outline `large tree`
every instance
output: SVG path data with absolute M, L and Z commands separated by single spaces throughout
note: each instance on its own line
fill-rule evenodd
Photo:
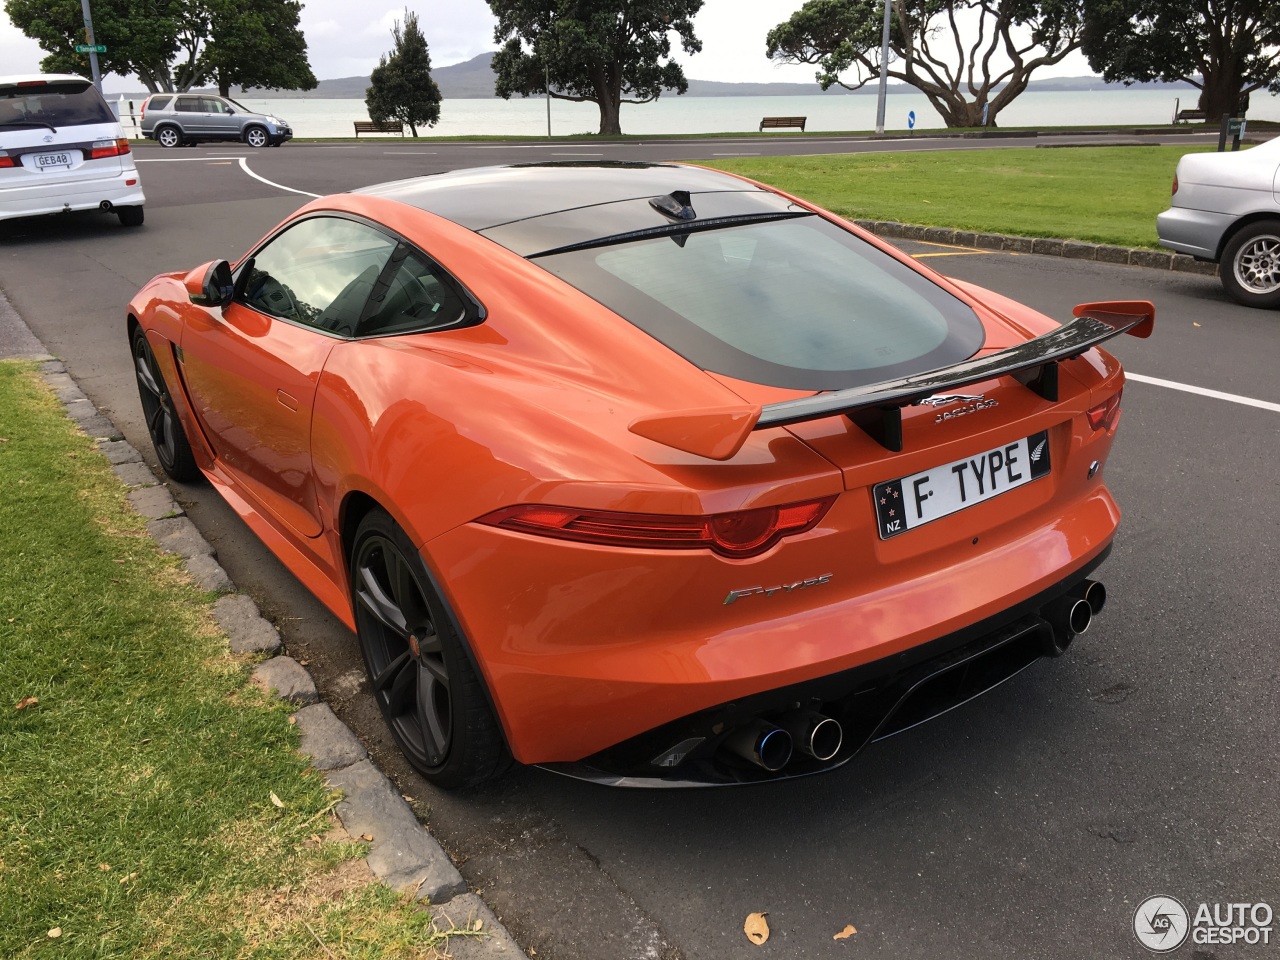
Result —
M 185 90 L 215 80 L 225 92 L 230 83 L 310 90 L 316 83 L 306 59 L 306 42 L 298 28 L 299 0 L 93 0 L 94 41 L 107 45 L 107 52 L 98 56 L 102 72 L 136 77 L 152 92 Z M 85 41 L 81 0 L 5 0 L 4 7 L 13 23 L 48 53 L 42 62 L 43 70 L 88 74 L 88 57 L 74 52 L 74 45 Z
M 308 61 L 306 40 L 299 24 L 302 7 L 300 0 L 204 0 L 210 11 L 210 41 L 205 49 L 204 68 L 223 96 L 229 96 L 230 87 L 311 90 L 318 85 Z
M 1025 90 L 1035 70 L 1055 64 L 1080 46 L 1082 0 L 892 0 L 888 76 L 912 85 L 924 93 L 949 128 L 980 126 L 986 106 L 988 126 L 996 126 L 998 113 Z M 836 83 L 853 91 L 879 77 L 884 0 L 809 0 L 792 17 L 769 32 L 766 43 L 768 57 L 782 62 L 807 63 L 819 66 L 817 78 L 824 90 Z
M 1198 107 L 1205 111 L 1208 122 L 1219 123 L 1223 114 L 1232 115 L 1252 91 L 1267 88 L 1280 93 L 1280 0 L 1086 0 L 1084 51 L 1092 67 L 1110 81 L 1184 80 L 1201 90 Z
M 502 46 L 493 59 L 497 95 L 508 99 L 514 94 L 529 96 L 549 92 L 552 98 L 597 104 L 600 114 L 599 134 L 621 134 L 620 104 L 655 101 L 665 89 L 685 93 L 689 85 L 680 65 L 669 59 L 673 32 L 688 55 L 701 51 L 701 43 L 694 34 L 692 20 L 704 0 L 487 0 L 498 21 L 494 40 Z
M 416 139 L 418 125 L 434 126 L 439 120 L 441 96 L 438 86 L 432 78 L 428 45 L 420 29 L 417 14 L 406 9 L 403 27 L 397 20 L 392 30 L 394 44 L 390 55 L 384 54 L 371 76 L 371 83 L 366 92 L 366 104 L 372 121 L 398 120 L 409 125 L 412 134 Z

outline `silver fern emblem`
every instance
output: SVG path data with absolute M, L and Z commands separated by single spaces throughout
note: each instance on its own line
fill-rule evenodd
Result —
M 1047 439 L 1042 441 L 1030 452 L 1030 458 L 1033 463 L 1038 462 L 1041 457 L 1047 442 Z

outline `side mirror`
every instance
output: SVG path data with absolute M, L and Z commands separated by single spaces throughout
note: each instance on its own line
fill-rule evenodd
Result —
M 222 306 L 232 299 L 234 283 L 229 263 L 223 259 L 205 264 L 194 269 L 185 276 L 184 285 L 192 302 L 198 305 L 210 307 Z

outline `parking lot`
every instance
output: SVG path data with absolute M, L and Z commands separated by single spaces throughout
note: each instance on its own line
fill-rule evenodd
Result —
M 1158 305 L 1154 337 L 1112 341 L 1130 374 L 1116 448 L 1105 470 L 1125 516 L 1114 552 L 1099 573 L 1111 596 L 1106 611 L 1062 660 L 1042 661 L 986 697 L 872 748 L 834 774 L 743 790 L 616 792 L 524 768 L 482 789 L 446 795 L 427 786 L 403 764 L 365 687 L 355 638 L 291 578 L 207 485 L 170 486 L 236 581 L 280 628 L 290 654 L 308 664 L 324 697 L 359 735 L 522 945 L 551 960 L 762 957 L 1062 958 L 1146 956 L 1131 931 L 1134 908 L 1149 895 L 1168 894 L 1187 904 L 1266 901 L 1280 911 L 1280 452 L 1280 315 L 1231 304 L 1215 278 L 1080 261 L 911 243 L 903 247 L 944 273 L 994 289 L 1062 320 L 1085 300 L 1150 299 Z M 0 225 L 0 287 L 27 323 L 141 452 L 151 459 L 124 332 L 124 304 L 151 275 L 220 258 L 233 259 L 309 196 L 467 165 L 531 160 L 708 158 L 749 148 L 719 140 L 629 147 L 551 144 L 294 144 L 267 152 L 231 145 L 135 150 L 148 200 L 146 226 L 130 231 L 100 213 Z M 1262 958 L 1277 951 L 1275 933 L 1270 946 L 1183 946 L 1175 956 Z M 743 919 L 766 911 L 773 936 L 763 948 L 743 936 Z M 850 940 L 832 941 L 848 923 L 859 930 Z

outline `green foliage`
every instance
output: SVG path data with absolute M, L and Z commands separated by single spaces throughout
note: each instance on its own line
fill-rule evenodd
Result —
M 93 0 L 94 39 L 109 49 L 98 57 L 102 72 L 136 77 L 152 92 L 186 90 L 214 79 L 225 93 L 230 83 L 290 89 L 312 89 L 317 84 L 307 61 L 305 40 L 299 28 L 300 0 Z M 81 0 L 5 0 L 4 7 L 12 22 L 49 54 L 41 63 L 44 70 L 88 75 L 88 56 L 74 53 L 74 45 L 85 41 Z
M 1110 81 L 1185 80 L 1202 90 L 1198 107 L 1206 111 L 1209 123 L 1218 123 L 1224 113 L 1234 114 L 1240 101 L 1253 91 L 1265 88 L 1280 93 L 1280 0 L 1087 0 L 1083 49 L 1092 67 Z
M 412 136 L 418 137 L 418 125 L 434 126 L 439 121 L 441 96 L 438 86 L 430 75 L 431 66 L 427 42 L 420 29 L 417 14 L 406 9 L 403 29 L 398 21 L 393 28 L 394 47 L 390 55 L 383 55 L 378 66 L 372 72 L 365 98 L 371 121 L 398 120 L 410 126 Z
M 8 960 L 103 957 L 146 960 L 252 956 L 291 960 L 334 955 L 316 942 L 335 944 L 344 957 L 433 958 L 440 935 L 421 906 L 375 883 L 356 862 L 366 851 L 358 841 L 323 842 L 335 799 L 296 748 L 299 739 L 283 703 L 268 701 L 246 682 L 248 662 L 232 655 L 208 615 L 209 596 L 196 589 L 173 556 L 161 555 L 106 462 L 26 365 L 0 361 L 0 675 L 0 956 Z
M 216 82 L 220 93 L 230 95 L 230 87 L 311 90 L 318 84 L 308 62 L 306 40 L 299 26 L 302 3 L 297 0 L 205 0 L 211 13 L 210 21 L 211 39 L 206 49 L 204 61 L 208 77 Z
M 1068 150 L 1016 149 L 738 159 L 712 162 L 708 165 L 766 182 L 801 196 L 850 219 L 881 220 L 1028 237 L 1051 237 L 1131 247 L 1158 247 L 1154 217 L 1168 206 L 1171 177 L 1180 156 L 1192 151 L 1184 147 L 1083 147 Z
M 672 32 L 678 37 L 684 52 L 691 54 L 701 51 L 701 43 L 694 34 L 692 18 L 702 8 L 702 0 L 487 0 L 498 21 L 494 39 L 501 46 L 493 61 L 498 96 L 545 94 L 549 77 L 552 98 L 596 103 L 600 111 L 600 134 L 620 135 L 620 104 L 643 103 L 657 99 L 665 89 L 684 93 L 689 85 L 680 65 L 670 60 Z
M 988 126 L 996 126 L 999 112 L 1025 90 L 1035 70 L 1058 63 L 1079 46 L 1083 0 L 894 0 L 891 9 L 889 77 L 905 82 L 922 91 L 949 127 L 980 127 L 985 105 Z M 766 36 L 767 56 L 782 62 L 814 64 L 819 67 L 817 79 L 825 90 L 835 83 L 855 90 L 880 76 L 883 0 L 810 0 Z

